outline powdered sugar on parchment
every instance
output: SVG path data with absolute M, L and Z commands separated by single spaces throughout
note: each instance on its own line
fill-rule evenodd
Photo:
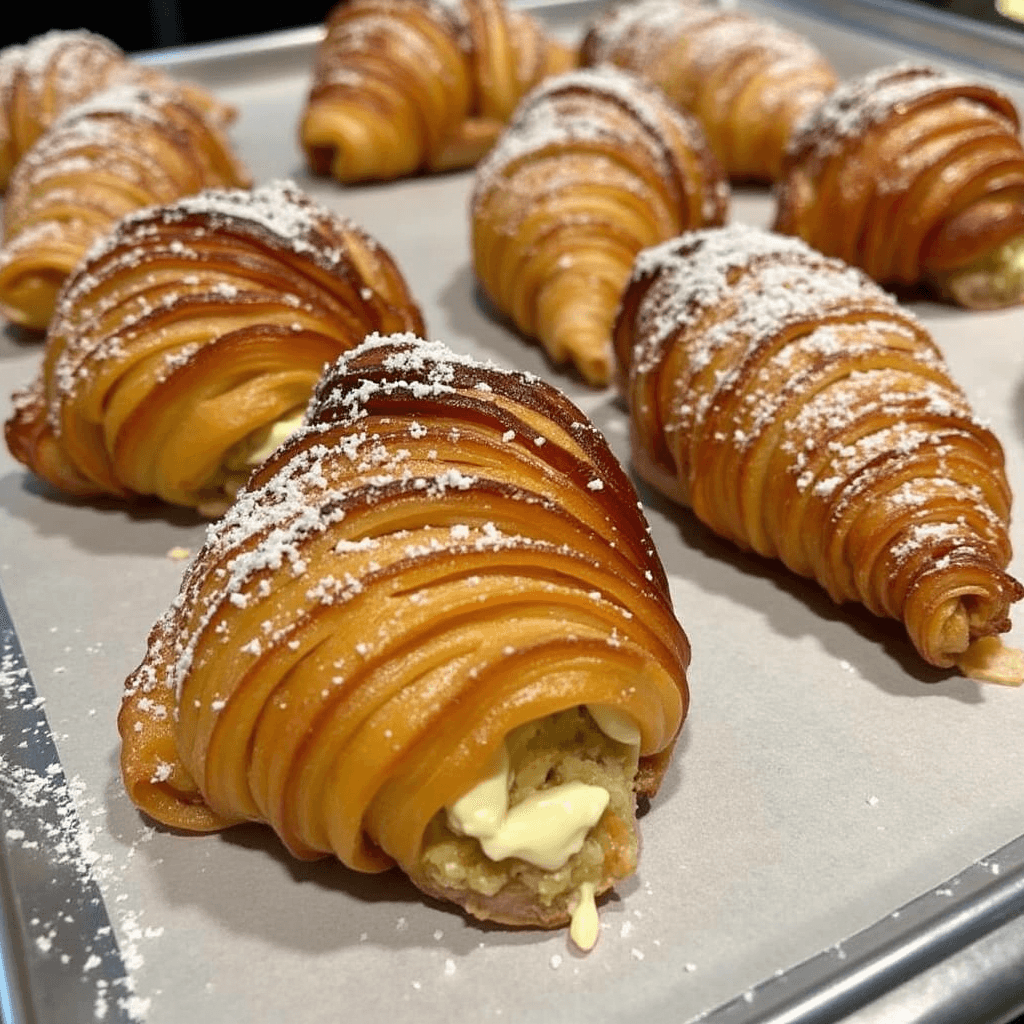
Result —
M 51 963 L 54 970 L 78 972 L 79 981 L 91 989 L 93 1020 L 145 1021 L 151 1001 L 136 994 L 131 973 L 144 963 L 143 944 L 163 933 L 159 927 L 151 927 L 118 889 L 126 864 L 118 858 L 99 849 L 96 821 L 107 813 L 101 802 L 90 796 L 81 777 L 66 778 L 54 750 L 39 697 L 9 631 L 0 638 L 0 723 L 0 788 L 3 810 L 1 827 L 10 867 L 24 872 L 45 870 L 51 884 L 19 893 L 26 935 L 35 957 Z M 116 937 L 102 906 L 100 890 L 107 892 L 107 909 L 116 925 Z M 145 831 L 143 841 L 152 836 L 152 830 Z

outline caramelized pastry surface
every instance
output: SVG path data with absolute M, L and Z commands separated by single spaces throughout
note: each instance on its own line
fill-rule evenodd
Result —
M 196 85 L 173 81 L 161 71 L 138 63 L 127 57 L 114 43 L 102 36 L 83 30 L 69 31 L 53 30 L 19 45 L 13 45 L 0 50 L 0 190 L 6 187 L 10 174 L 22 156 L 64 111 L 98 92 L 113 86 L 139 86 L 158 89 L 176 88 L 187 96 L 191 104 L 205 113 L 217 127 L 223 128 L 235 117 L 235 110 Z
M 120 720 L 124 782 L 133 800 L 156 820 L 178 828 L 210 831 L 244 820 L 266 821 L 297 857 L 335 856 L 354 869 L 376 872 L 396 863 L 424 890 L 460 903 L 478 916 L 549 927 L 569 919 L 582 878 L 601 892 L 635 864 L 633 793 L 656 791 L 686 710 L 689 646 L 672 610 L 667 582 L 633 488 L 599 433 L 565 397 L 539 379 L 454 355 L 442 345 L 400 335 L 370 338 L 328 369 L 315 394 L 304 426 L 258 469 L 186 572 L 179 597 L 151 633 L 145 659 L 128 680 Z M 473 857 L 444 848 L 454 835 L 437 817 L 479 786 L 505 744 L 513 774 L 498 790 L 513 801 L 560 784 L 609 789 L 605 812 L 561 868 L 529 869 L 518 855 L 471 880 Z M 599 735 L 583 707 L 613 710 L 635 725 L 636 746 Z
M 592 23 L 581 46 L 581 64 L 588 66 L 609 62 L 642 76 L 664 90 L 673 103 L 697 116 L 712 147 L 731 179 L 772 181 L 779 175 L 784 150 L 794 125 L 830 93 L 838 79 L 829 62 L 804 38 L 773 22 L 742 11 L 722 9 L 690 0 L 632 0 L 611 6 Z
M 128 216 L 87 257 L 67 281 L 46 340 L 43 364 L 35 382 L 17 393 L 5 433 L 11 454 L 40 477 L 68 494 L 133 499 L 148 495 L 215 515 L 226 504 L 283 426 L 299 420 L 323 366 L 375 330 L 422 329 L 422 317 L 394 260 L 364 229 L 319 207 L 290 183 L 276 182 L 255 191 L 215 189 Z
M 1024 156 L 1018 114 L 1008 97 L 988 86 L 933 67 L 905 64 L 876 70 L 843 84 L 825 103 L 803 120 L 792 141 L 777 192 L 776 230 L 801 237 L 817 249 L 863 268 L 873 279 L 887 286 L 923 287 L 971 309 L 999 307 L 1024 302 Z
M 547 75 L 567 69 L 576 59 L 569 48 L 549 37 L 528 13 L 509 10 L 501 0 L 342 0 L 328 14 L 326 36 L 316 54 L 312 85 L 300 127 L 300 138 L 311 170 L 348 182 L 393 178 L 415 173 L 451 170 L 475 164 L 492 145 L 523 94 Z
M 3 245 L 0 249 L 0 310 L 11 322 L 43 331 L 50 321 L 60 286 L 95 242 L 103 237 L 121 217 L 142 207 L 160 204 L 213 187 L 249 186 L 250 177 L 234 156 L 225 135 L 180 90 L 121 85 L 100 92 L 65 111 L 21 158 L 11 175 L 3 209 Z
M 672 108 L 659 91 L 624 72 L 608 67 L 570 72 L 547 80 L 524 99 L 498 144 L 477 169 L 471 207 L 474 270 L 490 299 L 526 336 L 539 339 L 554 363 L 572 362 L 589 383 L 607 385 L 612 373 L 611 325 L 636 253 L 685 229 L 723 222 L 728 205 L 728 184 L 696 121 Z
M 925 661 L 1006 682 L 1021 682 L 1024 672 L 1018 652 L 1005 651 L 993 638 L 1009 628 L 1009 608 L 1024 592 L 1008 573 L 1010 496 L 1000 443 L 974 415 L 923 325 L 860 272 L 810 249 L 800 241 L 740 226 L 690 234 L 640 254 L 616 326 L 617 354 L 626 375 L 637 468 L 651 483 L 685 504 L 718 534 L 818 581 L 836 602 L 857 601 L 878 615 L 900 620 Z

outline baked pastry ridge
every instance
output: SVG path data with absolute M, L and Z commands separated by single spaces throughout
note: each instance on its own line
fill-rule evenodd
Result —
M 4 432 L 11 454 L 36 474 L 67 494 L 131 500 L 149 496 L 217 515 L 255 466 L 299 421 L 323 366 L 376 330 L 423 330 L 421 313 L 391 255 L 359 226 L 320 207 L 290 182 L 273 182 L 256 190 L 212 189 L 127 216 L 88 255 L 63 286 L 37 378 L 18 392 Z
M 102 90 L 119 85 L 143 86 L 156 89 L 172 88 L 182 93 L 221 130 L 235 118 L 235 109 L 193 83 L 174 80 L 158 69 L 144 65 L 128 57 L 109 38 L 84 30 L 60 30 L 54 29 L 25 42 L 0 49 L 0 191 L 6 187 L 10 174 L 23 155 L 64 111 Z
M 907 63 L 879 69 L 842 84 L 822 105 L 806 116 L 794 132 L 776 192 L 775 230 L 799 236 L 819 250 L 861 267 L 875 280 L 889 287 L 922 288 L 968 308 L 995 308 L 1024 302 L 1024 156 L 1018 112 L 1007 95 L 983 83 L 935 67 Z
M 875 614 L 899 620 L 926 662 L 982 679 L 1018 684 L 1024 679 L 1024 656 L 1002 645 L 997 636 L 1010 628 L 1009 608 L 1024 592 L 1007 570 L 1011 555 L 1008 527 L 1011 500 L 1001 445 L 974 415 L 923 324 L 859 271 L 820 254 L 796 239 L 740 226 L 692 233 L 640 253 L 617 320 L 615 338 L 630 410 L 635 464 L 647 481 L 686 505 L 715 532 L 820 583 L 836 602 L 857 601 Z
M 839 79 L 829 62 L 807 39 L 770 20 L 742 11 L 724 9 L 690 0 L 629 0 L 608 6 L 588 27 L 580 49 L 580 62 L 584 67 L 610 63 L 640 75 L 662 89 L 672 102 L 696 116 L 729 177 L 736 180 L 771 181 L 778 177 L 789 136 L 795 125 L 830 93 Z
M 636 868 L 635 794 L 656 792 L 686 709 L 689 650 L 634 490 L 600 434 L 571 402 L 539 378 L 474 361 L 411 335 L 372 336 L 325 371 L 303 426 L 256 471 L 185 574 L 180 595 L 151 634 L 145 659 L 128 680 L 120 719 L 123 774 L 128 793 L 147 814 L 168 825 L 202 832 L 245 820 L 267 821 L 297 857 L 335 856 L 353 869 L 378 872 L 396 863 L 425 892 L 460 904 L 477 917 L 550 928 L 576 917 L 580 945 L 594 941 L 592 899 Z
M 148 86 L 118 85 L 102 91 L 65 110 L 22 157 L 10 177 L 3 209 L 3 244 L 0 248 L 0 310 L 9 320 L 27 328 L 45 330 L 52 315 L 59 287 L 95 242 L 104 236 L 122 216 L 144 207 L 166 203 L 209 187 L 248 187 L 252 180 L 235 156 L 225 135 L 184 93 L 170 85 L 158 91 Z
M 421 172 L 447 171 L 472 165 L 491 147 L 521 96 L 545 76 L 567 69 L 575 62 L 574 50 L 546 34 L 530 14 L 511 10 L 500 0 L 341 0 L 327 16 L 325 37 L 316 54 L 311 87 L 298 132 L 310 169 L 347 183 L 389 179 Z
M 587 382 L 599 386 L 610 382 L 614 361 L 611 345 L 611 325 L 636 253 L 685 229 L 723 222 L 728 205 L 728 184 L 695 119 L 672 108 L 657 89 L 614 67 L 573 71 L 547 79 L 524 98 L 498 143 L 478 166 L 471 200 L 472 246 L 475 273 L 489 298 L 527 336 L 539 340 L 554 363 L 572 362 Z

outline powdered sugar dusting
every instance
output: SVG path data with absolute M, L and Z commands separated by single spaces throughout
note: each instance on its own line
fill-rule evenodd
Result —
M 771 76 L 789 75 L 821 62 L 821 55 L 805 38 L 768 19 L 758 18 L 741 11 L 727 11 L 690 0 L 640 0 L 612 6 L 592 27 L 585 42 L 588 63 L 612 62 L 641 71 L 661 58 L 664 52 L 689 38 L 694 41 L 686 59 L 696 61 L 695 76 L 700 77 L 709 69 L 756 49 L 771 52 L 773 59 L 765 66 Z
M 677 473 L 699 514 L 718 530 L 821 581 L 836 600 L 858 600 L 879 614 L 902 615 L 887 592 L 889 572 L 920 580 L 943 574 L 955 598 L 958 572 L 968 565 L 987 578 L 996 620 L 1001 601 L 1015 600 L 1020 587 L 1005 575 L 1008 498 L 999 443 L 973 413 L 922 325 L 861 272 L 819 254 L 799 240 L 735 225 L 718 231 L 693 232 L 640 254 L 624 305 L 633 337 L 629 389 L 635 424 L 679 460 L 671 469 L 662 455 L 664 471 Z M 942 665 L 949 656 L 929 648 L 939 631 L 908 616 L 907 628 L 927 659 Z M 648 422 L 654 409 L 664 426 L 660 443 Z M 736 479 L 711 499 L 711 479 Z M 674 371 L 670 388 L 658 378 L 670 358 Z M 815 517 L 814 528 L 803 526 L 803 516 Z
M 477 167 L 475 191 L 479 194 L 494 186 L 495 178 L 509 165 L 529 155 L 549 149 L 592 143 L 623 144 L 616 124 L 596 115 L 591 104 L 608 103 L 617 105 L 628 112 L 639 129 L 629 140 L 630 144 L 645 147 L 655 168 L 666 178 L 672 174 L 671 156 L 664 141 L 665 125 L 668 121 L 683 138 L 691 139 L 695 149 L 705 145 L 702 137 L 688 118 L 671 109 L 660 92 L 643 83 L 633 75 L 610 66 L 575 70 L 549 78 L 536 87 L 525 97 L 496 145 Z
M 598 506 L 619 500 L 625 482 L 592 425 L 562 398 L 549 408 L 557 394 L 530 374 L 508 370 L 452 352 L 447 346 L 408 335 L 372 335 L 328 369 L 310 403 L 305 425 L 251 485 L 209 530 L 204 548 L 186 575 L 181 595 L 155 635 L 159 658 L 151 656 L 136 674 L 130 690 L 147 695 L 159 685 L 153 666 L 164 660 L 174 689 L 180 693 L 193 666 L 197 646 L 227 607 L 250 608 L 271 595 L 269 575 L 301 581 L 307 606 L 341 607 L 358 599 L 396 552 L 409 565 L 443 555 L 456 567 L 460 553 L 544 550 L 570 555 L 570 548 L 477 519 L 451 518 L 469 507 L 462 501 L 447 507 L 447 496 L 498 493 L 529 508 L 554 511 L 553 498 L 494 479 L 492 469 L 482 475 L 458 461 L 460 430 L 454 425 L 440 438 L 427 418 L 405 423 L 378 412 L 395 401 L 408 402 L 425 416 L 428 408 L 465 409 L 468 403 L 494 419 L 494 444 L 528 452 L 528 460 L 565 460 L 566 450 L 607 452 L 594 465 L 579 468 L 581 493 Z M 365 510 L 403 504 L 412 495 L 435 513 L 431 523 L 412 530 L 354 533 Z M 287 643 L 301 618 L 269 616 L 260 635 L 239 640 L 241 655 L 259 660 L 271 646 Z M 549 445 L 537 446 L 535 426 L 515 414 L 509 396 L 521 396 L 537 409 L 555 413 Z M 629 505 L 627 515 L 641 524 L 639 561 L 647 561 L 642 590 L 666 585 L 638 508 Z M 216 586 L 192 612 L 190 628 L 183 630 L 181 616 L 204 581 L 203 566 L 212 559 L 220 565 Z M 320 550 L 320 538 L 328 541 L 333 568 L 310 577 L 309 550 Z M 604 530 L 613 547 L 620 543 L 621 525 L 610 515 Z M 374 645 L 363 641 L 358 656 L 370 658 Z M 444 443 L 450 454 L 441 460 L 431 446 Z M 628 611 L 612 610 L 628 623 Z M 597 591 L 594 598 L 605 604 L 607 596 Z
M 821 105 L 807 111 L 791 136 L 790 149 L 793 154 L 812 147 L 827 153 L 842 147 L 847 140 L 859 138 L 874 125 L 878 125 L 922 102 L 942 98 L 953 92 L 964 92 L 978 102 L 989 103 L 1004 116 L 1014 117 L 1012 103 L 995 90 L 950 71 L 932 66 L 906 62 L 897 65 L 875 69 L 862 76 L 842 82 Z
M 119 882 L 125 865 L 97 850 L 95 829 L 88 819 L 105 813 L 102 803 L 88 796 L 80 778 L 66 779 L 58 761 L 42 706 L 25 666 L 12 631 L 3 630 L 0 651 L 0 701 L 3 707 L 4 732 L 0 737 L 0 789 L 3 795 L 3 831 L 8 867 L 19 890 L 19 908 L 26 918 L 22 923 L 45 972 L 50 964 L 72 983 L 79 981 L 92 996 L 92 1016 L 97 1020 L 144 1021 L 151 1001 L 136 994 L 131 973 L 143 964 L 142 943 L 159 935 L 161 930 L 144 925 L 142 916 L 124 901 L 108 906 L 118 922 L 120 948 L 106 916 L 97 883 L 109 891 Z M 49 884 L 40 887 L 37 882 L 45 876 Z

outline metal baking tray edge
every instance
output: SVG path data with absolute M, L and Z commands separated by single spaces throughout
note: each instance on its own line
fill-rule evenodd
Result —
M 1024 834 L 874 924 L 804 962 L 784 970 L 691 1020 L 703 1024 L 875 1024 L 1003 1024 L 1024 1007 Z M 60 798 L 51 801 L 50 828 L 59 827 L 65 846 L 59 858 L 42 842 L 48 825 L 45 809 L 21 814 L 0 786 L 0 1018 L 5 1024 L 64 1023 L 97 1019 L 98 1000 L 103 1000 L 105 1020 L 118 1024 L 136 1022 L 130 981 L 97 884 L 77 844 L 77 818 L 52 737 L 3 599 L 0 593 L 0 675 L 5 681 L 3 726 L 0 735 L 0 784 L 10 770 L 34 772 Z M 1024 80 L 1024 43 L 1012 33 L 897 0 L 774 0 L 770 5 L 871 36 L 893 39 L 973 63 L 987 70 Z M 258 55 L 268 74 L 292 72 L 306 61 L 322 35 L 322 26 L 309 27 L 135 55 L 215 87 Z M 513 0 L 511 5 L 563 24 L 603 6 L 590 0 Z M 30 916 L 54 921 L 52 955 L 27 956 L 26 924 Z M 87 984 L 82 971 L 67 970 L 68 958 L 97 958 Z M 54 885 L 37 884 L 60 876 Z
M 0 592 L 0 830 L 0 1014 L 5 1024 L 19 1024 L 102 1020 L 115 1024 L 128 1024 L 139 1019 L 131 981 L 93 872 L 72 789 L 62 768 L 41 700 L 38 696 L 5 601 Z M 34 951 L 27 937 L 35 933 Z
M 1024 34 L 942 10 L 903 0 L 773 0 L 776 5 L 818 18 L 825 18 L 837 23 L 910 45 L 919 50 L 928 50 L 954 58 L 960 63 L 968 63 L 988 72 L 997 72 L 1020 81 L 1024 79 Z M 722 6 L 735 6 L 727 0 Z
M 693 1018 L 710 1024 L 830 1024 L 840 1019 L 861 1024 L 904 1021 L 947 1021 L 962 1024 L 990 1024 L 1007 1019 L 1007 1013 L 1024 1012 L 1024 941 L 1024 839 L 1023 835 L 865 929 L 807 961 L 756 986 L 722 1006 Z M 868 1005 L 889 996 L 879 1017 Z

